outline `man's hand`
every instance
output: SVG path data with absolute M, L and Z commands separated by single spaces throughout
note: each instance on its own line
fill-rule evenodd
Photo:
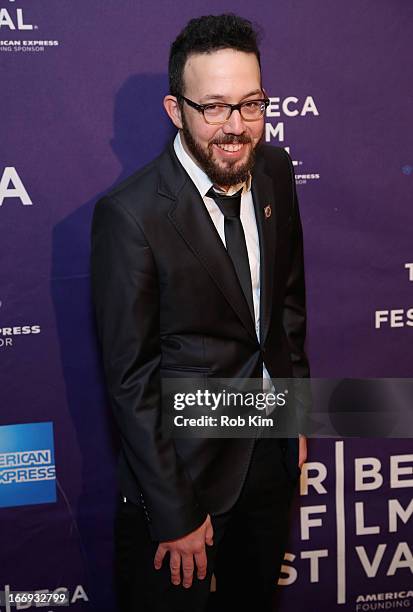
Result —
M 300 434 L 299 435 L 299 459 L 298 463 L 300 470 L 307 458 L 307 441 L 306 437 Z
M 158 547 L 154 559 L 154 563 L 155 569 L 160 569 L 164 558 L 168 551 L 170 554 L 170 560 L 171 580 L 174 585 L 179 585 L 181 581 L 181 565 L 183 574 L 183 587 L 188 588 L 192 585 L 194 568 L 194 558 L 197 569 L 197 577 L 201 580 L 205 578 L 207 569 L 207 559 L 205 545 L 213 546 L 213 528 L 209 514 L 202 525 L 192 532 L 181 538 L 171 541 L 161 542 Z

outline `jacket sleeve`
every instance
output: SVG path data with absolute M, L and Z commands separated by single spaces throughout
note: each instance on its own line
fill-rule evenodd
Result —
M 287 152 L 284 151 L 288 161 L 293 193 L 292 230 L 291 236 L 292 240 L 292 255 L 287 279 L 285 297 L 283 307 L 283 325 L 288 339 L 294 377 L 299 378 L 310 377 L 309 364 L 305 350 L 306 326 L 306 306 L 302 228 L 301 223 L 292 162 Z
M 309 364 L 305 348 L 306 328 L 306 305 L 303 242 L 303 236 L 293 166 L 289 154 L 284 150 L 288 162 L 293 194 L 292 229 L 291 237 L 292 244 L 290 268 L 287 279 L 285 297 L 283 307 L 283 325 L 288 340 L 294 380 L 294 406 L 297 419 L 298 431 L 303 434 L 310 433 L 313 429 L 314 425 L 310 417 L 312 410 L 312 404 L 311 381 L 307 380 L 310 376 Z
M 179 460 L 172 440 L 163 438 L 161 433 L 160 334 L 159 285 L 154 257 L 143 232 L 134 216 L 114 196 L 101 199 L 96 205 L 92 226 L 91 278 L 98 334 L 102 348 L 103 362 L 109 395 L 121 438 L 122 449 L 142 491 L 150 520 L 149 526 L 153 540 L 164 541 L 178 538 L 197 528 L 207 517 L 197 502 L 192 482 Z

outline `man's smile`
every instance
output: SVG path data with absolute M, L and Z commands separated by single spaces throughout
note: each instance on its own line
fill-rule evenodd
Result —
M 214 152 L 215 156 L 220 159 L 226 159 L 230 160 L 235 159 L 240 159 L 245 155 L 247 147 L 251 144 L 249 143 L 213 143 L 212 147 Z

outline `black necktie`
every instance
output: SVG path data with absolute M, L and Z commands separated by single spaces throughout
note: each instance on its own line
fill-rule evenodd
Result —
M 225 238 L 227 251 L 231 259 L 248 305 L 253 319 L 255 319 L 254 312 L 251 276 L 248 254 L 243 228 L 240 217 L 240 209 L 242 189 L 230 196 L 218 194 L 211 188 L 206 195 L 214 199 L 225 218 L 224 223 Z

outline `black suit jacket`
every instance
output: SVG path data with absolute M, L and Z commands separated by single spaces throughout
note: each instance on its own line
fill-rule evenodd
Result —
M 153 539 L 163 541 L 177 538 L 195 529 L 210 514 L 226 511 L 234 504 L 241 490 L 252 452 L 253 439 L 193 439 L 167 440 L 162 437 L 160 426 L 161 411 L 160 386 L 161 369 L 224 378 L 261 377 L 263 360 L 272 377 L 305 377 L 309 375 L 304 346 L 306 320 L 302 236 L 293 169 L 289 155 L 282 149 L 260 144 L 252 179 L 252 190 L 260 243 L 261 272 L 260 343 L 257 338 L 252 317 L 227 252 L 195 186 L 178 160 L 171 144 L 158 158 L 107 194 L 96 204 L 92 232 L 92 280 L 97 322 L 108 389 L 122 442 L 119 470 L 121 491 L 130 501 L 143 504 Z M 299 477 L 297 439 L 289 439 L 285 447 L 285 462 L 292 479 Z M 270 204 L 272 215 L 265 217 L 264 208 Z

